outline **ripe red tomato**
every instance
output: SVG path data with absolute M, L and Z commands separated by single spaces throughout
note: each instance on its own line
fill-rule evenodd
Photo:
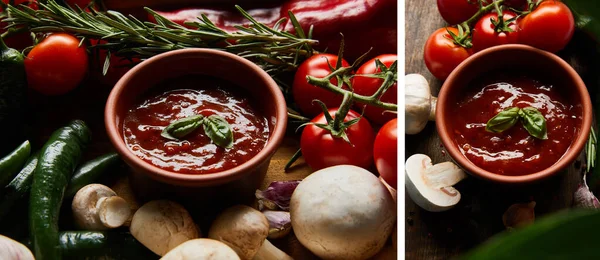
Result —
M 318 54 L 309 58 L 298 67 L 292 86 L 292 93 L 294 101 L 298 106 L 304 115 L 312 117 L 322 113 L 322 109 L 317 103 L 313 103 L 313 100 L 317 99 L 325 103 L 327 107 L 339 107 L 342 101 L 343 97 L 334 93 L 316 86 L 309 84 L 305 77 L 309 75 L 315 77 L 324 77 L 330 74 L 331 72 L 329 65 L 334 68 L 339 58 L 335 55 L 329 54 Z M 349 66 L 348 62 L 342 59 L 342 66 Z M 337 79 L 331 79 L 332 84 L 337 85 Z M 345 84 L 343 88 L 348 88 Z
M 397 177 L 398 173 L 397 164 L 397 137 L 398 133 L 397 128 L 397 119 L 393 119 L 384 125 L 379 131 L 375 139 L 373 153 L 376 167 L 381 177 L 391 186 L 396 189 L 397 187 Z
M 437 0 L 437 4 L 438 10 L 445 21 L 452 25 L 456 25 L 465 21 L 472 17 L 479 9 L 478 0 Z
M 424 57 L 425 63 L 430 72 L 437 78 L 441 80 L 446 79 L 451 72 L 463 61 L 471 55 L 471 50 L 455 44 L 450 35 L 446 30 L 446 29 L 458 35 L 458 30 L 455 28 L 440 28 L 430 35 L 430 36 L 426 42 L 424 49 Z
M 518 43 L 519 29 L 516 20 L 509 23 L 507 21 L 517 16 L 513 11 L 503 11 L 503 19 L 506 23 L 506 27 L 510 28 L 513 32 L 496 32 L 496 28 L 492 22 L 491 19 L 498 21 L 498 15 L 495 13 L 490 13 L 485 15 L 480 18 L 474 27 L 472 37 L 473 51 L 477 52 L 478 51 L 491 47 L 503 44 L 507 44 Z
M 43 40 L 31 50 L 24 61 L 27 77 L 29 87 L 45 95 L 59 95 L 67 93 L 76 87 L 85 77 L 88 67 L 88 56 L 85 46 L 79 47 L 79 39 L 71 35 L 63 33 L 57 33 L 49 36 Z
M 575 23 L 574 18 L 570 10 L 563 2 L 548 0 L 541 3 L 529 14 L 524 17 L 520 22 L 521 31 L 519 34 L 520 42 L 541 49 L 551 52 L 556 52 L 564 48 L 572 38 L 575 28 Z
M 300 143 L 302 154 L 306 162 L 314 171 L 336 165 L 347 164 L 367 168 L 372 164 L 373 156 L 372 152 L 374 139 L 374 132 L 369 122 L 363 117 L 357 122 L 346 129 L 347 136 L 351 143 L 351 145 L 341 138 L 333 137 L 330 132 L 314 125 L 307 125 L 302 132 Z M 325 124 L 327 123 L 323 113 L 322 113 L 310 121 L 314 123 Z M 350 110 L 344 121 L 347 122 L 360 116 L 357 112 Z M 338 109 L 335 108 L 328 111 L 333 118 Z
M 357 70 L 356 75 L 352 80 L 352 85 L 355 93 L 366 96 L 371 96 L 376 92 L 383 83 L 383 79 L 358 76 L 361 74 L 374 74 L 381 71 L 376 66 L 375 60 L 379 59 L 384 65 L 388 67 L 397 60 L 397 54 L 383 54 L 385 55 L 380 55 L 366 62 Z M 370 122 L 381 125 L 397 117 L 396 113 L 384 112 L 385 110 L 377 107 L 367 106 L 364 110 L 364 115 L 368 118 Z M 397 83 L 395 83 L 381 96 L 380 100 L 384 102 L 397 104 Z M 365 105 L 357 104 L 360 107 L 364 109 Z

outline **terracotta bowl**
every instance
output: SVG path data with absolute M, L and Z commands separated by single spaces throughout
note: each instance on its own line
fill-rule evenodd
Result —
M 129 180 L 134 192 L 143 198 L 151 199 L 157 197 L 178 197 L 199 198 L 206 201 L 217 201 L 221 203 L 225 201 L 240 202 L 240 198 L 251 200 L 255 191 L 263 181 L 271 158 L 280 144 L 284 136 L 287 122 L 287 113 L 285 100 L 277 85 L 269 75 L 255 64 L 245 59 L 226 52 L 206 49 L 187 49 L 168 52 L 151 58 L 137 65 L 122 77 L 114 87 L 108 98 L 105 109 L 105 125 L 110 140 L 123 159 L 134 171 Z M 132 153 L 126 145 L 123 136 L 123 120 L 127 111 L 140 101 L 140 97 L 148 90 L 166 80 L 189 75 L 206 75 L 226 80 L 245 90 L 255 100 L 254 105 L 268 120 L 271 133 L 265 147 L 253 158 L 234 168 L 215 173 L 197 175 L 176 173 L 158 167 L 144 161 Z
M 449 76 L 443 85 L 438 97 L 436 111 L 436 125 L 442 143 L 454 161 L 471 175 L 496 182 L 507 183 L 527 183 L 540 180 L 553 175 L 569 166 L 579 155 L 584 148 L 589 134 L 592 120 L 592 106 L 586 86 L 574 69 L 566 62 L 554 54 L 525 45 L 511 44 L 498 46 L 481 51 L 471 56 L 457 67 Z M 482 74 L 501 69 L 522 69 L 548 78 L 559 86 L 569 88 L 565 93 L 569 93 L 571 102 L 582 105 L 583 117 L 579 130 L 567 152 L 552 166 L 541 171 L 530 174 L 518 176 L 510 176 L 497 174 L 483 169 L 475 165 L 461 153 L 453 137 L 453 129 L 450 120 L 450 111 L 471 81 Z

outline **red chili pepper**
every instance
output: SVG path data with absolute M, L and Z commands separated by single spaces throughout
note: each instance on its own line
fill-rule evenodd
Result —
M 383 53 L 397 53 L 397 2 L 393 0 L 291 0 L 286 2 L 282 6 L 274 7 L 249 9 L 245 10 L 258 21 L 272 27 L 281 17 L 288 17 L 288 10 L 293 12 L 306 34 L 312 24 L 314 27 L 313 38 L 319 40 L 318 50 L 327 50 L 332 53 L 337 53 L 341 39 L 340 32 L 344 35 L 346 44 L 344 57 L 350 60 L 358 58 L 372 47 L 371 57 Z M 235 31 L 235 25 L 247 26 L 251 24 L 234 9 L 207 8 L 188 8 L 170 12 L 156 11 L 161 15 L 172 21 L 182 25 L 187 21 L 195 21 L 199 17 L 204 14 L 219 27 L 228 31 Z M 281 26 L 286 30 L 293 33 L 294 29 L 288 18 L 288 22 Z M 149 21 L 155 21 L 153 16 L 149 16 Z
M 370 56 L 375 56 L 380 54 L 397 52 L 397 0 L 323 0 L 319 1 L 309 0 L 290 0 L 282 8 L 282 15 L 288 16 L 288 10 L 292 12 L 302 26 L 304 31 L 308 32 L 310 25 L 314 25 L 313 38 L 319 40 L 318 50 L 327 50 L 331 53 L 337 53 L 341 39 L 340 32 L 344 35 L 345 42 L 344 57 L 348 60 L 354 60 L 373 47 Z M 285 29 L 293 32 L 292 25 L 288 22 Z

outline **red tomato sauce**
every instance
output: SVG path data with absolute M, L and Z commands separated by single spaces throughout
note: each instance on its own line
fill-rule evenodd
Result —
M 462 153 L 474 164 L 488 171 L 505 175 L 524 175 L 534 173 L 545 169 L 553 165 L 565 154 L 578 132 L 582 121 L 582 107 L 578 104 L 573 105 L 564 93 L 559 92 L 559 89 L 566 89 L 541 81 L 529 75 L 506 71 L 489 74 L 472 82 L 465 93 L 464 98 L 457 103 L 454 112 L 453 125 L 455 141 Z M 546 121 L 548 140 L 538 139 L 530 135 L 525 129 L 520 121 L 509 129 L 501 133 L 492 133 L 485 130 L 487 121 L 506 108 L 513 107 L 525 108 L 530 106 L 541 112 Z
M 130 150 L 137 156 L 147 162 L 166 170 L 187 174 L 205 174 L 217 172 L 233 168 L 249 160 L 265 147 L 269 136 L 269 126 L 266 118 L 253 108 L 252 103 L 246 94 L 236 89 L 228 82 L 201 76 L 187 76 L 176 79 L 157 87 L 158 91 L 153 91 L 140 103 L 128 111 L 123 124 L 125 141 Z M 232 148 L 227 149 L 217 146 L 204 132 L 202 127 L 186 136 L 180 141 L 169 140 L 161 137 L 161 131 L 173 121 L 198 114 L 208 116 L 216 114 L 225 119 L 232 127 L 234 138 L 234 144 Z

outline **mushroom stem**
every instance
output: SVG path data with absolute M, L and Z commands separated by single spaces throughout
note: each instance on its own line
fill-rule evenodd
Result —
M 269 240 L 265 239 L 265 240 L 260 248 L 254 257 L 253 260 L 292 260 L 294 259 L 281 250 L 273 245 Z
M 98 216 L 101 222 L 105 227 L 110 228 L 116 228 L 121 226 L 127 221 L 131 214 L 130 208 L 127 202 L 123 198 L 116 196 L 111 197 L 105 197 L 100 199 L 97 203 Z
M 435 117 L 437 104 L 437 97 L 433 97 L 433 95 L 430 100 L 430 108 L 428 120 L 431 121 L 435 121 Z

